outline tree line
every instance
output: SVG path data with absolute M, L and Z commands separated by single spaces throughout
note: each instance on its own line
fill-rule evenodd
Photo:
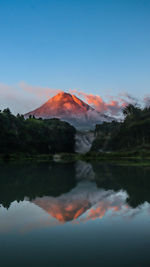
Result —
M 49 154 L 47 153 L 53 154 L 59 152 L 74 152 L 75 140 L 75 135 L 76 131 L 75 128 L 68 123 L 57 119 L 47 119 L 43 120 L 42 118 L 37 119 L 33 116 L 28 117 L 30 118 L 25 119 L 23 115 L 18 114 L 17 116 L 13 115 L 8 108 L 0 112 L 0 154 L 8 154 L 22 152 L 20 153 L 39 154 Z
M 96 138 L 92 146 L 92 151 L 101 151 L 99 150 L 108 151 L 131 150 L 135 148 L 141 149 L 139 148 L 145 149 L 150 148 L 150 107 L 141 108 L 137 105 L 129 104 L 129 105 L 125 107 L 122 111 L 124 116 L 124 120 L 121 122 L 113 121 L 109 123 L 105 122 L 101 125 L 96 125 L 95 134 L 96 134 Z

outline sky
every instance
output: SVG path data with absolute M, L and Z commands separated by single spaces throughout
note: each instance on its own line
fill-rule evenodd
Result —
M 23 113 L 37 107 L 43 103 L 51 96 L 61 90 L 68 92 L 71 90 L 81 93 L 100 96 L 104 101 L 109 102 L 115 99 L 120 99 L 120 95 L 126 94 L 142 99 L 150 96 L 150 0 L 20 0 L 0 0 L 0 108 L 2 109 L 8 106 L 15 112 Z

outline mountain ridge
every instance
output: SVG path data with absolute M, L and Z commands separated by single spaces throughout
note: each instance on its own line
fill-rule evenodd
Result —
M 100 123 L 104 121 L 112 121 L 112 118 L 97 111 L 92 107 L 79 98 L 72 94 L 68 93 L 62 91 L 56 95 L 51 98 L 45 103 L 38 108 L 32 111 L 27 113 L 24 115 L 27 119 L 30 115 L 35 117 L 38 118 L 48 119 L 53 118 L 58 118 L 62 120 L 66 121 L 70 123 L 77 128 L 94 128 L 92 127 L 96 125 L 94 124 Z

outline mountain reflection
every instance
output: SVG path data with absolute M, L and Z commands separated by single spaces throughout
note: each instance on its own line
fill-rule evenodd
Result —
M 126 202 L 127 194 L 124 192 L 120 191 L 117 193 L 111 190 L 106 191 L 102 189 L 97 188 L 96 184 L 91 182 L 86 181 L 78 182 L 78 185 L 68 193 L 62 195 L 56 198 L 54 197 L 47 197 L 37 198 L 31 202 L 37 205 L 53 217 L 59 221 L 63 223 L 68 221 L 72 221 L 77 219 L 82 218 L 81 221 L 86 221 L 90 219 L 102 218 L 105 214 L 109 210 L 117 212 L 127 208 Z M 85 215 L 83 219 L 83 214 Z
M 15 164 L 13 163 L 0 165 L 0 203 L 5 207 L 9 209 L 11 203 L 16 200 L 19 201 L 27 200 L 34 204 L 59 222 L 63 223 L 71 221 L 86 221 L 101 218 L 107 213 L 111 213 L 112 215 L 125 214 L 136 209 L 139 206 L 146 202 L 150 202 L 150 197 L 149 193 L 150 189 L 150 183 L 149 179 L 150 173 L 150 168 L 146 167 L 142 167 L 116 166 L 111 164 L 89 163 L 79 161 L 75 163 L 53 163 L 49 164 L 47 163 L 31 164 L 25 163 Z

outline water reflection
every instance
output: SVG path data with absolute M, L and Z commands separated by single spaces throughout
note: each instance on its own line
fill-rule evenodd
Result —
M 50 197 L 37 198 L 34 200 L 32 202 L 40 207 L 50 215 L 55 218 L 59 221 L 64 223 L 68 221 L 74 221 L 78 219 L 78 222 L 86 221 L 91 219 L 102 218 L 106 212 L 110 210 L 114 212 L 117 212 L 127 208 L 126 202 L 127 194 L 124 192 L 120 192 L 116 193 L 111 190 L 107 191 L 98 189 L 95 184 L 83 182 L 80 182 L 77 187 L 70 192 L 62 195 L 58 198 Z
M 127 202 L 131 207 L 135 208 L 140 205 L 147 201 L 148 202 L 150 202 L 150 178 L 149 180 L 150 174 L 150 166 L 146 167 L 132 166 L 116 166 L 109 164 L 93 164 L 93 169 L 95 173 L 95 179 L 97 186 L 105 189 L 106 190 L 112 189 L 115 191 L 123 190 L 127 192 L 128 196 Z
M 39 164 L 22 164 L 24 163 L 17 164 L 9 163 L 11 164 L 0 165 L 0 202 L 4 207 L 9 208 L 10 204 L 15 200 L 19 201 L 23 201 L 26 196 L 30 200 L 31 200 L 38 196 L 40 197 L 45 196 L 53 196 L 57 197 L 63 193 L 70 191 L 72 188 L 76 186 L 76 179 L 75 164 L 56 164 L 54 163 L 50 165 L 45 163 Z
M 48 163 L 32 164 L 25 163 L 15 164 L 13 163 L 0 165 L 0 232 L 1 266 L 95 266 L 150 266 L 149 254 L 150 238 L 149 234 L 150 212 L 150 178 L 150 168 L 146 167 L 121 167 L 110 164 L 91 163 L 79 162 L 66 164 L 58 163 L 46 164 Z
M 66 164 L 58 163 L 48 164 L 44 163 L 36 164 L 8 164 L 0 166 L 1 179 L 0 180 L 0 202 L 3 207 L 9 209 L 10 205 L 15 202 L 15 207 L 17 202 L 24 201 L 24 200 L 29 201 L 33 205 L 33 209 L 37 207 L 52 218 L 56 219 L 60 223 L 78 220 L 78 222 L 83 222 L 93 219 L 101 218 L 107 213 L 114 215 L 121 214 L 125 215 L 130 213 L 135 214 L 137 213 L 137 208 L 146 202 L 150 202 L 150 193 L 149 195 L 150 185 L 149 176 L 150 172 L 150 168 L 146 167 L 122 167 L 111 165 L 112 164 L 87 163 L 80 161 L 79 162 Z M 52 225 L 58 224 L 53 222 Z

